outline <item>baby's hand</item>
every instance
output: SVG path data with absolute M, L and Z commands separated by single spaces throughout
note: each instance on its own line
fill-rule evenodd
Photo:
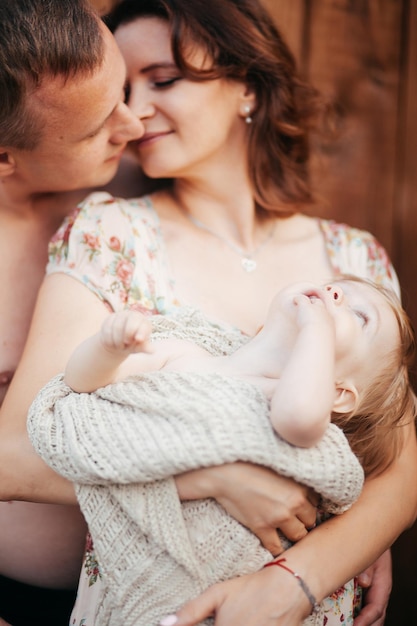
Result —
M 295 319 L 300 329 L 310 324 L 319 324 L 323 326 L 334 326 L 333 318 L 332 317 L 327 310 L 325 305 L 321 299 L 317 297 L 311 297 L 304 294 L 298 294 L 294 296 L 293 301 L 295 309 Z
M 148 318 L 138 311 L 128 310 L 112 313 L 106 319 L 101 327 L 100 338 L 103 345 L 108 351 L 120 351 L 127 354 L 141 352 L 150 352 L 152 351 L 149 339 L 152 331 L 152 327 Z

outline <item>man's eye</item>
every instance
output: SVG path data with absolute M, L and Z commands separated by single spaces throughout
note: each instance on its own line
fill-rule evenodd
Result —
M 101 127 L 97 129 L 88 135 L 86 139 L 91 139 L 95 137 L 99 134 L 103 127 L 102 125 Z

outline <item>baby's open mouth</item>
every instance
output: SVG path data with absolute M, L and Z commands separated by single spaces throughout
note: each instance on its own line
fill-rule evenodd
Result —
M 310 290 L 305 292 L 303 294 L 311 300 L 309 301 L 322 300 L 321 294 L 317 291 L 313 290 Z

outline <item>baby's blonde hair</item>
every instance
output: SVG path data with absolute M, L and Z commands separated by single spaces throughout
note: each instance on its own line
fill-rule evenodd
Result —
M 353 450 L 361 462 L 366 475 L 379 473 L 388 468 L 400 452 L 404 441 L 404 426 L 415 420 L 417 406 L 416 399 L 409 378 L 409 370 L 414 361 L 416 347 L 414 331 L 410 320 L 395 293 L 391 290 L 368 280 L 352 276 L 342 276 L 341 283 L 345 280 L 364 283 L 371 286 L 385 297 L 397 320 L 400 340 L 397 349 L 388 354 L 382 368 L 377 373 L 371 385 L 359 393 L 359 402 L 354 411 L 343 414 L 332 414 L 332 421 L 344 431 Z

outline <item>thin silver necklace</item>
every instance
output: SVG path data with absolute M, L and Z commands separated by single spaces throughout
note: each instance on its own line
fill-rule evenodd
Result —
M 244 271 L 248 273 L 255 271 L 257 268 L 257 262 L 254 258 L 269 242 L 272 238 L 274 234 L 276 226 L 276 221 L 273 225 L 265 240 L 256 248 L 250 252 L 246 252 L 236 245 L 214 231 L 198 219 L 188 213 L 184 212 L 187 218 L 198 228 L 210 234 L 225 244 L 230 250 L 239 255 L 241 262 L 241 266 Z

